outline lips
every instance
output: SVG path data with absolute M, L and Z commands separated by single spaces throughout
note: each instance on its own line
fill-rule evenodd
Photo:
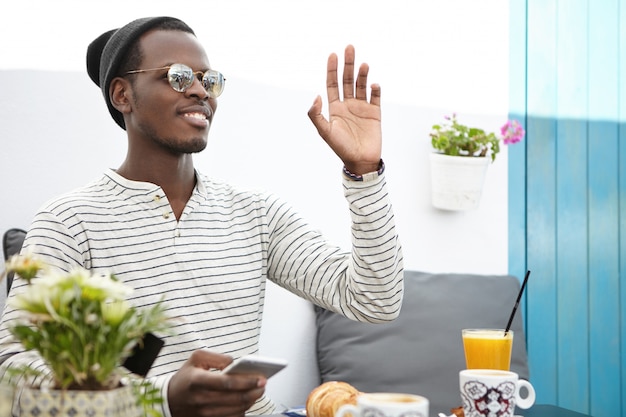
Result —
M 208 118 L 206 114 L 202 113 L 184 113 L 183 116 L 184 117 L 192 118 L 200 120 L 207 120 Z
M 191 119 L 192 120 L 203 121 L 207 121 L 211 119 L 212 111 L 208 106 L 196 105 L 180 109 L 179 113 L 182 117 Z

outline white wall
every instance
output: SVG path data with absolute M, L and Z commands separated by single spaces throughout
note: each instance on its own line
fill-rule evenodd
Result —
M 371 65 L 371 81 L 383 85 L 384 155 L 400 233 L 405 247 L 406 267 L 434 271 L 507 272 L 507 172 L 506 149 L 490 168 L 480 209 L 462 214 L 437 211 L 429 204 L 428 135 L 431 125 L 453 111 L 459 113 L 461 119 L 495 131 L 505 121 L 508 109 L 508 4 L 499 0 L 440 0 L 426 1 L 322 0 L 314 2 L 273 1 L 208 1 L 174 9 L 165 1 L 48 1 L 40 0 L 2 6 L 8 17 L 0 28 L 0 71 L 21 68 L 78 72 L 59 75 L 68 79 L 64 84 L 55 83 L 48 75 L 32 76 L 22 80 L 14 72 L 3 73 L 0 99 L 1 171 L 0 181 L 3 203 L 0 231 L 14 225 L 26 226 L 33 211 L 45 199 L 94 177 L 107 167 L 117 167 L 124 155 L 124 133 L 110 121 L 97 89 L 84 74 L 85 46 L 98 34 L 142 15 L 173 14 L 189 22 L 206 46 L 213 66 L 226 73 L 228 81 L 211 134 L 209 148 L 196 159 L 199 169 L 240 184 L 271 189 L 288 199 L 334 240 L 348 244 L 347 216 L 339 185 L 340 163 L 316 134 L 305 115 L 315 95 L 324 92 L 325 63 L 329 52 L 341 52 L 348 42 L 357 46 L 357 59 Z M 320 196 L 318 204 L 310 196 Z
M 506 121 L 508 101 L 508 3 L 500 0 L 444 0 L 422 1 L 326 0 L 313 2 L 232 0 L 182 3 L 159 1 L 36 1 L 2 6 L 11 20 L 0 25 L 0 170 L 0 232 L 14 226 L 27 228 L 34 211 L 47 199 L 91 180 L 108 167 L 116 168 L 125 156 L 125 135 L 110 119 L 99 91 L 83 71 L 86 44 L 102 32 L 139 16 L 165 14 L 177 16 L 188 22 L 206 46 L 213 67 L 225 72 L 228 80 L 210 135 L 209 147 L 196 158 L 197 167 L 204 172 L 244 186 L 266 188 L 287 199 L 332 240 L 343 245 L 349 245 L 348 215 L 340 184 L 341 166 L 338 159 L 317 135 L 306 114 L 316 94 L 324 94 L 325 65 L 329 52 L 341 53 L 348 42 L 356 45 L 357 59 L 371 64 L 371 80 L 383 87 L 383 155 L 407 268 L 437 272 L 507 273 L 507 166 L 506 149 L 489 168 L 480 209 L 462 213 L 438 211 L 431 206 L 428 163 L 430 126 L 455 111 L 462 120 L 495 131 Z M 299 320 L 279 311 L 294 300 L 285 299 L 267 306 L 266 320 Z M 274 338 L 303 337 L 313 344 L 312 335 L 285 335 L 275 330 Z M 287 297 L 281 291 L 273 297 Z

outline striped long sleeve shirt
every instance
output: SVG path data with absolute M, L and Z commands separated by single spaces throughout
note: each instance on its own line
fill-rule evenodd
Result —
M 352 251 L 347 251 L 329 243 L 283 201 L 271 194 L 240 190 L 197 173 L 197 185 L 179 220 L 175 218 L 163 190 L 155 184 L 128 180 L 109 169 L 100 179 L 45 204 L 33 220 L 24 244 L 24 249 L 40 256 L 50 265 L 66 272 L 77 266 L 95 271 L 110 272 L 134 289 L 129 301 L 139 307 L 152 305 L 164 299 L 168 315 L 176 318 L 172 335 L 163 335 L 165 344 L 148 375 L 167 397 L 167 386 L 171 377 L 189 357 L 194 350 L 205 349 L 237 357 L 257 353 L 262 319 L 267 279 L 318 305 L 357 321 L 382 322 L 395 319 L 400 311 L 403 292 L 403 272 L 402 253 L 383 174 L 374 180 L 365 182 L 343 179 L 344 194 L 349 204 L 352 226 Z M 28 364 L 45 367 L 33 352 L 26 352 L 11 336 L 9 328 L 17 317 L 17 312 L 6 306 L 0 325 L 0 365 Z M 252 414 L 265 414 L 274 411 L 273 402 L 263 396 L 248 412 Z M 9 299 L 26 284 L 16 278 Z M 166 403 L 163 412 L 167 416 L 169 411 Z

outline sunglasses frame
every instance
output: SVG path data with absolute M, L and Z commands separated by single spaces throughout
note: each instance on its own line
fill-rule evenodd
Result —
M 210 69 L 204 72 L 200 71 L 193 71 L 193 69 L 185 64 L 176 63 L 171 65 L 157 68 L 142 69 L 127 71 L 125 75 L 145 73 L 163 70 L 167 70 L 168 82 L 175 91 L 183 93 L 193 84 L 194 79 L 198 79 L 207 93 L 212 98 L 216 98 L 220 96 L 224 89 L 226 79 L 221 72 Z M 182 84 L 183 72 L 189 72 L 193 77 L 188 85 Z M 216 94 L 210 87 L 210 85 L 218 83 L 222 86 Z M 177 88 L 177 84 L 183 85 Z

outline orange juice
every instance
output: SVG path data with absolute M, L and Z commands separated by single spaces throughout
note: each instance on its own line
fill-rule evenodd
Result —
M 490 369 L 509 370 L 513 338 L 513 331 L 508 331 L 505 336 L 504 329 L 462 329 L 462 335 L 467 369 Z

